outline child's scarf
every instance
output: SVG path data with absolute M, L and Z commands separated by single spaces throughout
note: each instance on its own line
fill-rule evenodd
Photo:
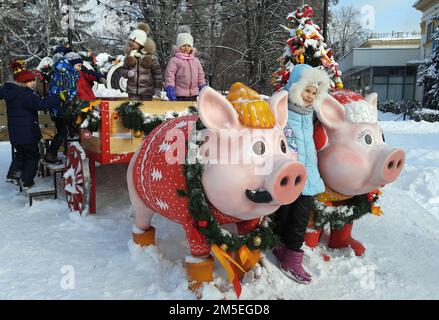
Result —
M 178 58 L 184 60 L 192 60 L 194 58 L 194 54 L 193 53 L 187 54 L 186 54 L 182 52 L 178 52 L 174 55 Z

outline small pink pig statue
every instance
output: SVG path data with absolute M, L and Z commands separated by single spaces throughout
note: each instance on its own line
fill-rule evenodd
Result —
M 374 93 L 364 98 L 360 95 L 348 90 L 338 90 L 323 98 L 317 109 L 317 116 L 320 123 L 315 126 L 314 138 L 318 152 L 318 164 L 320 174 L 326 185 L 326 192 L 317 196 L 318 200 L 323 203 L 330 203 L 334 205 L 346 205 L 353 196 L 366 194 L 396 180 L 404 167 L 405 159 L 405 152 L 400 149 L 395 149 L 388 146 L 385 141 L 382 129 L 377 122 L 377 94 Z M 341 230 L 332 229 L 329 244 L 330 248 L 341 248 L 351 246 L 357 255 L 362 255 L 365 249 L 362 245 L 351 237 L 352 223 L 346 223 Z
M 198 104 L 198 115 L 179 117 L 161 124 L 148 135 L 130 162 L 127 174 L 127 178 L 130 198 L 135 212 L 135 226 L 133 230 L 133 241 L 141 246 L 154 245 L 155 230 L 151 225 L 152 216 L 156 213 L 182 225 L 188 241 L 191 254 L 186 260 L 186 267 L 191 289 L 198 289 L 203 282 L 213 281 L 213 258 L 210 254 L 211 245 L 199 230 L 201 224 L 197 223 L 188 208 L 188 197 L 178 195 L 177 190 L 187 191 L 186 180 L 183 169 L 183 163 L 169 161 L 171 155 L 168 150 L 184 150 L 183 162 L 188 151 L 186 145 L 195 122 L 200 119 L 208 132 L 208 142 L 217 146 L 205 153 L 208 162 L 205 166 L 201 177 L 203 191 L 209 203 L 214 219 L 220 224 L 236 223 L 238 232 L 248 232 L 259 224 L 263 217 L 272 214 L 282 205 L 293 202 L 303 189 L 306 178 L 305 167 L 297 161 L 296 154 L 287 149 L 283 130 L 287 122 L 287 111 L 288 95 L 285 91 L 274 95 L 267 105 L 274 123 L 271 128 L 258 129 L 244 125 L 231 102 L 210 87 L 205 87 L 200 94 Z M 252 141 L 249 148 L 233 145 L 230 140 L 239 136 L 245 131 Z M 267 163 L 272 163 L 272 169 L 264 174 L 255 174 L 255 170 Z M 222 154 L 238 155 L 239 162 L 223 161 L 219 159 Z M 252 161 L 242 162 L 244 153 Z M 180 132 L 183 139 L 179 139 L 177 134 L 168 134 L 176 131 Z

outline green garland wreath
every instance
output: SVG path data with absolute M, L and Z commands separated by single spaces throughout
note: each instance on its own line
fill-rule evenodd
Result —
M 181 113 L 175 112 L 169 112 L 163 115 L 159 116 L 152 115 L 146 116 L 144 114 L 139 108 L 142 104 L 142 102 L 133 102 L 129 101 L 121 104 L 115 110 L 120 116 L 122 120 L 123 124 L 126 128 L 131 129 L 135 131 L 143 131 L 145 135 L 149 134 L 152 130 L 165 121 L 184 115 L 195 114 L 197 113 L 196 108 L 190 107 L 185 111 Z
M 350 224 L 356 220 L 371 212 L 371 206 L 375 204 L 378 200 L 380 196 L 376 195 L 366 194 L 355 196 L 349 200 L 349 204 L 340 206 L 330 206 L 315 199 L 314 198 L 313 209 L 316 215 L 315 224 L 317 228 L 324 228 L 325 225 L 329 223 L 331 228 L 340 229 L 346 224 Z
M 274 223 L 268 216 L 264 217 L 258 228 L 244 235 L 231 234 L 222 229 L 212 215 L 208 202 L 203 190 L 201 179 L 204 168 L 203 164 L 199 163 L 189 165 L 186 156 L 186 163 L 182 166 L 186 180 L 186 191 L 181 190 L 177 190 L 178 196 L 187 196 L 189 199 L 189 211 L 198 225 L 198 230 L 205 236 L 207 241 L 211 244 L 215 244 L 224 250 L 229 251 L 235 251 L 245 245 L 251 250 L 258 249 L 265 250 L 273 248 L 279 242 L 279 238 L 274 232 Z M 205 128 L 200 119 L 196 125 L 197 131 Z M 201 146 L 202 142 L 198 140 L 191 140 L 196 141 L 197 149 Z M 190 135 L 194 138 L 193 131 Z M 188 150 L 187 155 L 189 155 L 189 148 Z
M 76 100 L 73 104 L 68 107 L 65 114 L 65 118 L 68 122 L 70 124 L 70 128 L 77 130 L 80 129 L 85 129 L 91 132 L 98 132 L 101 124 L 100 108 L 97 105 L 92 108 L 88 108 L 91 102 L 80 100 Z M 87 108 L 87 111 L 83 111 L 83 110 Z

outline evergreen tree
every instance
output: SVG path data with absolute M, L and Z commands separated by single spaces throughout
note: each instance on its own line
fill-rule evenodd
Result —
M 32 68 L 37 66 L 41 59 L 52 54 L 52 48 L 62 43 L 67 43 L 67 31 L 61 27 L 62 22 L 66 21 L 62 10 L 65 3 L 60 0 L 16 1 L 14 0 L 0 0 L 0 59 L 4 61 L 9 61 L 13 58 L 21 58 L 25 60 L 28 68 Z M 73 33 L 74 50 L 82 50 L 82 44 L 85 40 L 87 36 L 85 30 L 93 24 L 91 9 L 87 10 L 83 9 L 88 0 L 77 0 L 73 1 L 75 10 L 75 23 Z M 9 70 L 5 68 L 6 74 Z
M 419 68 L 418 80 L 417 84 L 424 87 L 424 97 L 423 102 L 424 106 L 428 108 L 433 109 L 439 110 L 439 28 L 437 28 L 433 35 L 433 50 L 430 56 L 426 59 L 422 63 Z
M 287 18 L 288 22 L 288 26 L 283 27 L 289 34 L 289 38 L 283 54 L 278 60 L 280 66 L 277 71 L 273 74 L 272 83 L 276 92 L 284 87 L 288 80 L 294 65 L 299 64 L 307 64 L 316 67 L 320 67 L 326 70 L 331 77 L 333 87 L 342 88 L 341 73 L 338 69 L 338 65 L 335 61 L 332 51 L 324 41 L 320 27 L 313 22 L 314 11 L 309 5 L 304 5 L 295 11 L 290 13 Z

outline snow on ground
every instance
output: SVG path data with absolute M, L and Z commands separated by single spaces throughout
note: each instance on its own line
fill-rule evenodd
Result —
M 131 242 L 132 213 L 125 182 L 126 165 L 97 167 L 97 198 L 98 214 L 81 217 L 75 213 L 70 213 L 62 196 L 58 199 L 36 199 L 33 206 L 29 207 L 28 198 L 15 187 L 0 180 L 0 299 L 195 299 L 194 294 L 187 290 L 184 260 L 188 249 L 181 226 L 155 215 L 153 222 L 157 231 L 157 246 L 141 249 Z M 298 284 L 287 278 L 277 269 L 273 255 L 267 251 L 264 259 L 261 278 L 253 281 L 251 273 L 245 278 L 241 299 L 439 299 L 438 274 L 439 257 L 439 123 L 381 121 L 389 145 L 404 148 L 407 152 L 407 164 L 401 176 L 395 183 L 386 187 L 380 202 L 385 216 L 366 216 L 355 224 L 353 233 L 367 248 L 366 256 L 356 257 L 350 249 L 330 250 L 325 247 L 327 235 L 316 250 L 306 249 L 305 264 L 313 275 L 313 283 L 308 286 Z M 224 271 L 216 264 L 215 273 L 216 285 L 223 288 L 223 294 L 212 284 L 205 286 L 203 293 L 204 299 L 236 299 L 233 289 L 227 287 Z M 8 143 L 0 143 L 0 176 L 5 177 L 9 163 L 10 151 Z M 387 115 L 380 114 L 380 120 L 394 120 Z M 330 261 L 324 262 L 323 254 L 330 256 Z

